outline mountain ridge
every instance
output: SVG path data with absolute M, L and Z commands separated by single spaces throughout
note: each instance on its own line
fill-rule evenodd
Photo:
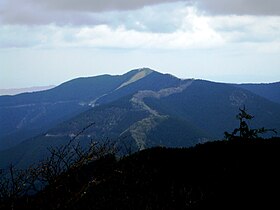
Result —
M 90 108 L 92 101 L 105 94 L 114 90 L 137 74 L 140 70 L 132 70 L 122 75 L 117 75 L 113 76 L 109 75 L 103 75 L 87 78 L 78 78 L 64 83 L 52 89 L 33 93 L 24 93 L 14 96 L 0 96 L 0 128 L 2 132 L 0 134 L 0 150 L 6 146 L 6 148 L 17 144 L 25 139 L 35 136 L 47 130 L 55 125 L 68 119 Z M 10 119 L 14 114 L 17 117 Z
M 26 166 L 41 159 L 46 155 L 48 147 L 56 146 L 68 141 L 87 126 L 94 123 L 92 127 L 86 130 L 78 139 L 84 144 L 92 140 L 100 140 L 108 138 L 117 140 L 119 145 L 128 144 L 135 150 L 161 145 L 178 147 L 182 146 L 187 147 L 207 141 L 223 138 L 223 132 L 236 128 L 238 124 L 234 117 L 240 107 L 246 106 L 252 114 L 256 116 L 256 121 L 251 124 L 255 127 L 264 127 L 280 130 L 280 104 L 258 94 L 239 86 L 232 84 L 219 83 L 202 80 L 187 79 L 183 80 L 168 74 L 163 74 L 147 68 L 133 70 L 123 75 L 112 76 L 106 75 L 90 78 L 79 78 L 65 83 L 51 91 L 44 97 L 43 93 L 37 93 L 38 98 L 33 98 L 33 102 L 37 100 L 41 103 L 36 109 L 28 107 L 20 107 L 23 111 L 22 118 L 18 117 L 17 126 L 22 124 L 22 128 L 11 134 L 8 138 L 2 134 L 2 141 L 0 140 L 0 145 L 6 144 L 0 153 L 0 167 L 7 165 L 9 159 L 22 166 Z M 7 127 L 5 120 L 13 114 L 17 117 L 19 113 L 12 109 L 4 116 L 2 111 L 5 109 L 3 100 L 0 96 L 1 128 Z M 58 103 L 57 99 L 50 96 L 55 93 L 66 99 L 67 103 Z M 24 137 L 20 131 L 30 134 L 16 142 L 17 137 Z M 49 96 L 52 100 L 50 104 L 44 104 Z M 35 132 L 28 133 L 31 129 L 38 128 L 42 128 Z M 11 145 L 7 145 L 7 141 L 13 141 Z M 8 101 L 13 104 L 19 101 Z M 12 124 L 11 131 L 16 127 Z M 82 89 L 78 87 L 82 84 L 84 85 Z M 90 81 L 94 79 L 94 86 Z M 31 97 L 35 94 L 26 94 Z M 24 96 L 20 94 L 20 100 Z M 80 93 L 81 89 L 86 91 Z M 29 119 L 32 123 L 28 125 Z

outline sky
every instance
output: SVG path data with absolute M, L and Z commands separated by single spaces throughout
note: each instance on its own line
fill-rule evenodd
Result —
M 163 0 L 0 0 L 0 89 L 53 85 L 57 85 L 74 78 L 106 74 L 122 74 L 130 70 L 143 67 L 148 67 L 164 73 L 169 73 L 181 78 L 193 78 L 232 83 L 262 83 L 280 81 L 280 0 L 274 0 Z

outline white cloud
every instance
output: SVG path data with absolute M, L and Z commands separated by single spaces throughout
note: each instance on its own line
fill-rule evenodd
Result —
M 223 44 L 223 40 L 218 33 L 217 33 L 208 26 L 207 22 L 204 18 L 192 17 L 188 17 L 193 19 L 187 23 L 189 25 L 183 25 L 174 32 L 168 33 L 160 33 L 142 32 L 134 30 L 129 30 L 122 26 L 113 29 L 106 25 L 102 25 L 93 27 L 85 27 L 80 30 L 76 35 L 76 40 L 78 45 L 95 47 L 99 47 L 101 48 L 106 47 L 121 48 L 160 49 L 175 49 L 198 48 L 205 48 L 212 47 Z
M 269 75 L 268 82 L 279 77 L 280 31 L 280 16 L 232 15 L 227 14 L 221 15 L 212 15 L 201 10 L 201 5 L 187 5 L 183 2 L 177 2 L 143 7 L 132 11 L 122 9 L 118 11 L 82 12 L 82 4 L 80 10 L 62 9 L 39 4 L 38 9 L 33 11 L 36 5 L 14 6 L 0 15 L 0 71 L 6 86 L 18 83 L 19 78 L 26 78 L 21 81 L 26 83 L 33 78 L 37 78 L 41 75 L 40 71 L 44 71 L 44 77 L 37 81 L 38 84 L 45 80 L 45 84 L 57 84 L 57 82 L 48 83 L 52 78 L 56 78 L 59 70 L 59 77 L 61 82 L 67 79 L 83 75 L 91 75 L 92 68 L 101 69 L 95 74 L 107 72 L 111 69 L 111 74 L 137 67 L 148 66 L 160 69 L 176 69 L 180 70 L 179 76 L 185 77 L 210 78 L 225 78 L 225 74 L 229 82 L 234 74 L 236 79 L 246 71 L 249 79 L 256 75 L 256 81 L 262 81 L 265 75 Z M 0 11 L 4 3 L 0 0 Z M 31 2 L 34 0 L 23 0 L 22 2 Z M 191 75 L 185 73 L 186 67 Z M 10 0 L 16 4 L 17 0 Z M 264 68 L 265 72 L 259 73 Z M 87 71 L 79 71 L 84 68 Z
M 280 41 L 280 17 L 276 16 L 261 17 L 253 16 L 238 16 L 216 16 L 210 19 L 210 24 L 214 30 L 218 31 L 227 41 L 232 42 L 249 42 L 253 43 L 264 42 Z
M 113 11 L 94 13 L 80 13 L 72 8 L 78 1 L 70 1 L 68 5 L 64 8 L 62 4 L 52 0 L 46 1 L 23 0 L 27 4 L 21 8 L 11 6 L 11 2 L 18 3 L 17 0 L 11 0 L 10 3 L 5 2 L 0 5 L 0 9 L 4 4 L 12 10 L 18 10 L 16 14 L 19 19 L 21 12 L 36 16 L 37 18 L 25 16 L 35 23 L 43 23 L 47 25 L 27 25 L 15 24 L 17 25 L 4 24 L 0 25 L 0 48 L 24 48 L 28 47 L 43 48 L 75 47 L 94 48 L 112 48 L 135 49 L 203 49 L 224 47 L 228 44 L 237 43 L 241 43 L 254 47 L 258 46 L 258 50 L 264 49 L 265 52 L 276 52 L 280 50 L 277 47 L 280 40 L 280 16 L 220 15 L 210 16 L 198 9 L 199 5 L 186 5 L 184 1 L 173 3 L 153 5 L 132 11 Z M 127 3 L 123 6 L 118 3 L 119 9 L 137 8 L 141 6 L 159 3 L 163 1 L 136 1 L 132 4 L 122 0 Z M 78 10 L 84 10 L 87 4 L 93 4 L 92 7 L 96 4 L 91 1 L 83 0 Z M 101 11 L 106 10 L 106 6 L 110 1 L 101 2 L 99 6 Z M 211 0 L 211 5 L 219 4 L 214 0 Z M 5 19 L 7 11 L 0 18 Z M 28 20 L 22 19 L 23 23 Z M 246 2 L 250 4 L 251 0 Z M 51 8 L 52 12 L 48 13 Z M 43 16 L 45 12 L 47 16 Z
M 204 49 L 225 47 L 228 44 L 233 44 L 242 43 L 247 46 L 253 46 L 259 50 L 264 49 L 265 52 L 275 52 L 280 51 L 277 47 L 280 42 L 280 16 L 268 16 L 264 17 L 252 16 L 239 16 L 235 15 L 213 16 L 206 15 L 202 13 L 193 6 L 184 6 L 180 3 L 171 5 L 160 5 L 139 10 L 132 12 L 110 12 L 100 14 L 94 18 L 101 20 L 103 17 L 103 22 L 108 22 L 115 17 L 110 23 L 84 26 L 75 26 L 71 25 L 59 26 L 54 24 L 43 26 L 32 26 L 8 25 L 0 26 L 0 47 L 5 48 L 17 47 L 20 48 L 30 47 L 41 48 L 79 47 L 88 48 L 112 48 L 137 49 Z

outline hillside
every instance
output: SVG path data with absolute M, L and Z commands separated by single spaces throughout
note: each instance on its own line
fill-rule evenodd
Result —
M 278 200 L 280 183 L 279 178 L 280 172 L 278 163 L 280 146 L 280 138 L 264 139 L 226 141 L 213 142 L 202 144 L 192 148 L 174 149 L 160 147 L 144 150 L 118 160 L 113 155 L 108 155 L 81 168 L 77 171 L 69 171 L 58 178 L 56 183 L 48 187 L 43 191 L 34 196 L 25 197 L 15 202 L 14 209 L 117 209 L 212 209 L 223 209 L 256 208 L 275 209 L 279 208 Z
M 246 89 L 254 93 L 270 100 L 277 103 L 280 103 L 280 82 L 274 82 L 276 83 L 260 84 L 242 84 L 236 86 Z
M 174 85 L 180 81 L 179 79 L 155 72 L 149 69 L 144 68 L 130 71 L 123 75 L 112 76 L 110 75 L 104 75 L 93 77 L 75 79 L 64 83 L 59 86 L 49 90 L 31 93 L 26 93 L 13 96 L 0 96 L 0 150 L 7 149 L 18 144 L 24 140 L 33 137 L 42 133 L 62 122 L 67 120 L 99 104 L 107 103 L 111 101 L 147 88 L 152 90 Z M 100 101 L 104 99 L 106 95 L 106 100 Z
M 236 127 L 238 122 L 236 121 L 235 116 L 238 111 L 238 108 L 245 106 L 255 117 L 255 119 L 250 126 L 257 127 L 263 127 L 274 128 L 280 131 L 280 108 L 279 104 L 271 102 L 263 97 L 241 88 L 236 88 L 235 86 L 222 83 L 217 83 L 200 80 L 194 80 L 190 86 L 181 92 L 167 97 L 163 97 L 159 99 L 155 98 L 147 98 L 145 101 L 148 105 L 162 114 L 173 116 L 186 120 L 192 123 L 192 125 L 197 126 L 214 139 L 219 139 L 223 137 L 221 131 L 231 130 Z
M 186 95 L 190 96 L 186 106 L 191 109 L 184 108 L 183 116 L 180 114 L 182 106 L 176 111 L 182 99 L 175 99 L 179 104 L 164 105 L 157 111 L 161 111 L 165 112 L 164 106 L 168 106 L 168 117 L 173 111 L 180 115 L 171 116 L 171 122 L 183 122 L 184 125 L 188 124 L 200 133 L 199 138 L 221 138 L 221 134 L 211 128 L 206 131 L 204 130 L 202 119 L 196 119 L 194 107 L 203 107 L 204 115 L 206 121 L 213 119 L 212 109 L 204 105 L 218 100 L 225 106 L 220 109 L 225 115 L 232 116 L 234 111 L 227 103 L 227 97 L 231 97 L 231 101 L 236 105 L 245 105 L 241 102 L 247 102 L 246 97 L 253 93 L 265 99 L 279 104 L 280 100 L 280 83 L 264 84 L 242 84 L 238 85 L 232 84 L 218 84 L 205 81 L 195 80 L 182 80 L 171 75 L 167 74 L 163 74 L 147 68 L 143 68 L 130 71 L 122 75 L 102 75 L 93 77 L 73 79 L 49 90 L 29 93 L 25 93 L 13 96 L 0 96 L 0 152 L 13 147 L 24 141 L 47 132 L 53 128 L 96 106 L 108 104 L 127 98 L 133 97 L 139 91 L 149 91 L 140 93 L 149 95 L 142 95 L 144 101 L 157 100 L 162 102 L 167 100 L 175 95 L 181 96 Z M 258 99 L 259 106 L 256 108 L 254 100 L 250 95 L 254 114 L 263 113 L 265 108 L 268 113 L 274 114 L 275 105 L 263 105 L 263 100 Z M 267 121 L 267 117 L 261 122 L 271 122 L 268 126 L 277 128 L 279 125 L 274 125 L 275 119 Z M 232 121 L 228 121 L 221 129 L 224 130 L 232 127 Z M 204 96 L 200 96 L 199 87 L 193 88 L 199 84 L 204 91 Z M 230 85 L 232 90 L 237 87 L 235 95 L 229 91 Z M 157 122 L 162 121 L 166 118 L 156 119 Z M 218 99 L 216 91 L 221 91 Z M 185 93 L 189 89 L 194 93 Z M 144 136 L 149 136 L 147 132 Z M 209 85 L 209 92 L 207 88 Z M 181 94 L 175 94 L 181 92 Z
M 128 85 L 124 86 L 117 90 L 121 92 L 132 93 L 116 99 L 115 93 L 109 94 L 95 101 L 94 107 L 67 120 L 55 126 L 44 133 L 0 153 L 0 167 L 5 168 L 12 162 L 19 167 L 28 167 L 30 164 L 35 163 L 47 156 L 48 152 L 47 148 L 54 147 L 68 141 L 76 134 L 84 128 L 93 123 L 95 124 L 87 129 L 79 138 L 81 144 L 85 145 L 92 140 L 97 141 L 109 138 L 117 142 L 118 146 L 126 148 L 129 147 L 134 151 L 156 146 L 179 147 L 187 147 L 196 145 L 196 144 L 223 138 L 224 134 L 223 131 L 231 131 L 239 124 L 235 117 L 240 107 L 246 106 L 250 113 L 256 117 L 249 126 L 257 128 L 261 127 L 272 128 L 280 131 L 280 104 L 275 103 L 251 92 L 232 85 L 199 80 L 180 80 L 169 75 L 165 75 L 154 72 L 148 76 Z M 140 86 L 144 89 L 139 91 Z

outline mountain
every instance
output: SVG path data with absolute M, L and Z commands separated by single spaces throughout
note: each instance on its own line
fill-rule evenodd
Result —
M 14 96 L 0 96 L 0 151 L 16 145 L 24 140 L 35 136 L 46 131 L 52 127 L 82 112 L 87 110 L 96 105 L 98 100 L 105 97 L 106 95 L 110 95 L 110 97 L 106 97 L 106 102 L 114 100 L 128 94 L 131 94 L 139 90 L 146 88 L 145 82 L 138 84 L 137 82 L 148 76 L 147 87 L 156 90 L 167 85 L 171 85 L 180 79 L 172 78 L 165 80 L 166 84 L 160 83 L 154 84 L 150 81 L 156 81 L 157 76 L 165 76 L 143 67 L 142 69 L 133 70 L 123 75 L 114 76 L 108 75 L 104 75 L 86 78 L 80 78 L 69 81 L 49 90 L 31 93 L 25 93 Z M 106 103 L 100 100 L 99 104 Z
M 250 113 L 256 117 L 249 126 L 256 127 L 276 128 L 280 132 L 280 105 L 249 91 L 231 84 L 218 83 L 200 80 L 182 80 L 170 75 L 160 73 L 146 69 L 130 72 L 131 77 L 109 93 L 101 95 L 91 102 L 91 108 L 56 125 L 42 134 L 27 140 L 11 148 L 0 153 L 0 167 L 5 167 L 11 160 L 19 166 L 24 167 L 46 157 L 48 152 L 46 148 L 58 146 L 68 141 L 85 128 L 92 124 L 94 124 L 77 137 L 83 146 L 92 141 L 100 141 L 108 138 L 117 141 L 117 146 L 122 149 L 129 148 L 129 150 L 135 151 L 155 146 L 182 147 L 189 147 L 207 141 L 222 139 L 225 131 L 231 131 L 239 125 L 235 117 L 241 107 L 246 106 Z
M 280 104 L 280 82 L 274 82 L 276 83 L 260 84 L 241 84 L 236 86 L 243 88 L 252 92 L 263 97 L 268 99 L 272 101 Z
M 194 125 L 202 129 L 212 137 L 217 139 L 223 137 L 223 131 L 233 130 L 231 129 L 238 127 L 238 122 L 235 117 L 236 114 L 239 108 L 241 108 L 245 105 L 249 112 L 253 114 L 256 118 L 251 123 L 251 127 L 263 127 L 280 129 L 280 108 L 279 104 L 274 103 L 264 98 L 249 91 L 231 85 L 200 80 L 194 80 L 190 86 L 183 91 L 175 95 L 172 95 L 158 99 L 154 98 L 147 98 L 146 103 L 163 114 L 178 117 L 190 121 Z

